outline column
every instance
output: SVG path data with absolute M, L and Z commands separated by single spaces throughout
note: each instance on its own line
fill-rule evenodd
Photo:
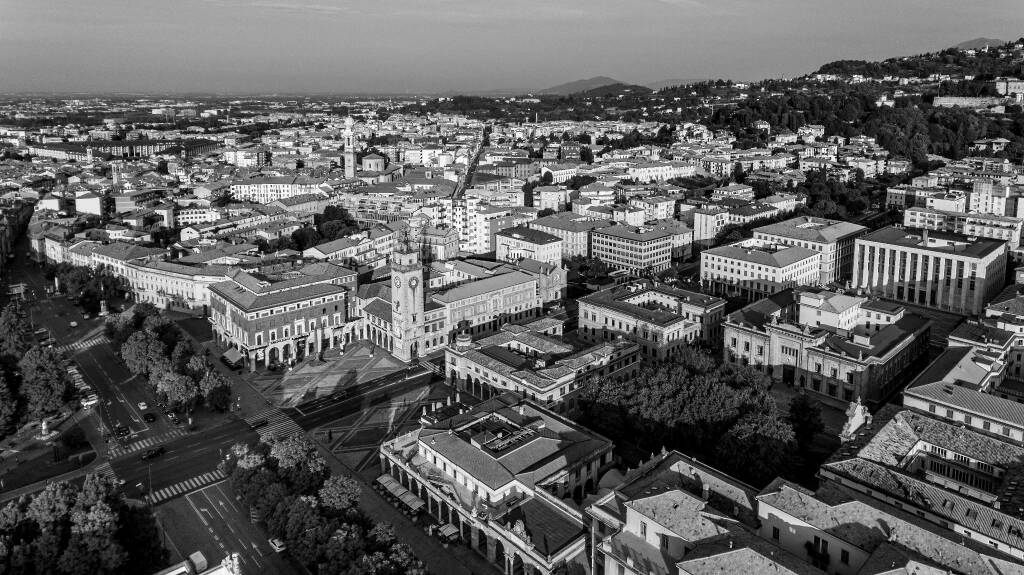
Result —
M 255 352 L 249 351 L 246 355 L 250 373 L 255 372 L 256 367 Z
M 491 540 L 490 538 L 487 538 L 487 557 L 490 562 L 497 565 L 496 550 L 496 545 L 495 540 Z M 483 536 L 486 538 L 486 535 Z
M 505 552 L 503 555 L 503 567 L 502 572 L 507 575 L 511 575 L 512 571 L 512 567 L 513 557 L 511 553 Z
M 471 524 L 470 525 L 470 544 L 471 548 L 475 550 L 479 550 L 479 542 L 480 532 L 478 528 Z

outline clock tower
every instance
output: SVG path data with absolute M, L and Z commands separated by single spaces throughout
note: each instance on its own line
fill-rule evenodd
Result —
M 355 149 L 354 122 L 353 118 L 347 117 L 345 122 L 344 141 L 344 153 L 343 151 L 345 178 L 350 179 L 355 178 L 356 172 L 356 153 Z
M 418 250 L 409 246 L 407 242 L 400 242 L 392 256 L 391 267 L 392 289 L 392 321 L 393 355 L 403 361 L 414 361 L 419 357 L 424 333 L 424 301 L 423 268 L 419 261 Z

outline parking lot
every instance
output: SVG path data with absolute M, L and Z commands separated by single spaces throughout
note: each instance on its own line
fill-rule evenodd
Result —
M 231 552 L 239 552 L 243 572 L 264 575 L 285 575 L 297 572 L 285 556 L 272 550 L 265 535 L 260 528 L 250 522 L 248 510 L 236 499 L 227 481 L 222 481 L 156 507 L 156 514 L 166 535 L 172 563 L 179 561 L 197 551 L 202 552 L 211 566 L 217 564 Z

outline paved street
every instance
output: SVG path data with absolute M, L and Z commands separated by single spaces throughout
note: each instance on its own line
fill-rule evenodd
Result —
M 186 557 L 196 551 L 202 552 L 211 566 L 217 564 L 230 552 L 239 552 L 244 572 L 261 575 L 285 575 L 299 572 L 284 557 L 273 551 L 261 529 L 250 523 L 248 511 L 236 499 L 227 481 L 221 481 L 156 508 L 156 513 L 165 531 L 174 560 L 178 557 Z
M 258 436 L 242 421 L 231 421 L 220 426 L 178 438 L 162 444 L 167 453 L 147 462 L 142 460 L 139 453 L 129 454 L 111 462 L 111 466 L 118 476 L 125 481 L 125 491 L 131 497 L 141 498 L 145 492 L 157 494 L 170 487 L 172 492 L 164 491 L 158 499 L 165 499 L 186 493 L 190 480 L 206 476 L 207 483 L 215 479 L 205 474 L 214 472 L 223 452 L 238 442 L 255 442 Z M 192 488 L 204 482 L 191 482 Z

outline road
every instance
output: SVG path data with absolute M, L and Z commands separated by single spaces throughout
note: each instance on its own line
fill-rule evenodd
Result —
M 128 426 L 132 433 L 131 440 L 137 439 L 146 433 L 154 434 L 170 432 L 174 427 L 155 407 L 155 399 L 145 381 L 140 378 L 135 378 L 116 354 L 112 344 L 102 339 L 83 349 L 74 350 L 73 359 L 77 364 L 86 382 L 102 400 L 98 407 L 110 429 L 122 424 Z M 158 416 L 157 421 L 152 423 L 146 423 L 142 417 L 147 410 L 141 410 L 138 406 L 140 402 L 145 402 L 153 414 Z
M 180 556 L 187 556 L 196 551 L 202 552 L 211 566 L 219 563 L 228 553 L 237 552 L 241 560 L 243 572 L 264 575 L 283 575 L 300 572 L 281 555 L 272 550 L 264 533 L 250 522 L 248 511 L 238 502 L 227 481 L 221 481 L 160 507 L 157 512 L 172 549 Z
M 370 406 L 387 401 L 393 396 L 420 387 L 426 387 L 434 374 L 423 369 L 417 371 L 408 379 L 403 378 L 384 383 L 363 384 L 355 387 L 348 395 L 337 397 L 325 397 L 308 402 L 297 407 L 282 410 L 305 430 L 309 431 L 351 414 L 364 410 Z
M 200 483 L 209 482 L 212 478 L 206 474 L 214 473 L 223 453 L 238 442 L 253 443 L 259 438 L 243 421 L 234 420 L 192 435 L 188 435 L 160 444 L 167 450 L 165 454 L 149 461 L 142 461 L 140 452 L 128 454 L 112 461 L 111 465 L 117 475 L 125 481 L 124 490 L 129 497 L 140 498 L 146 493 L 158 493 L 166 489 L 180 486 L 178 493 L 166 493 L 157 501 L 177 496 Z M 200 480 L 204 475 L 208 476 L 204 480 Z M 193 479 L 192 485 L 186 485 Z

